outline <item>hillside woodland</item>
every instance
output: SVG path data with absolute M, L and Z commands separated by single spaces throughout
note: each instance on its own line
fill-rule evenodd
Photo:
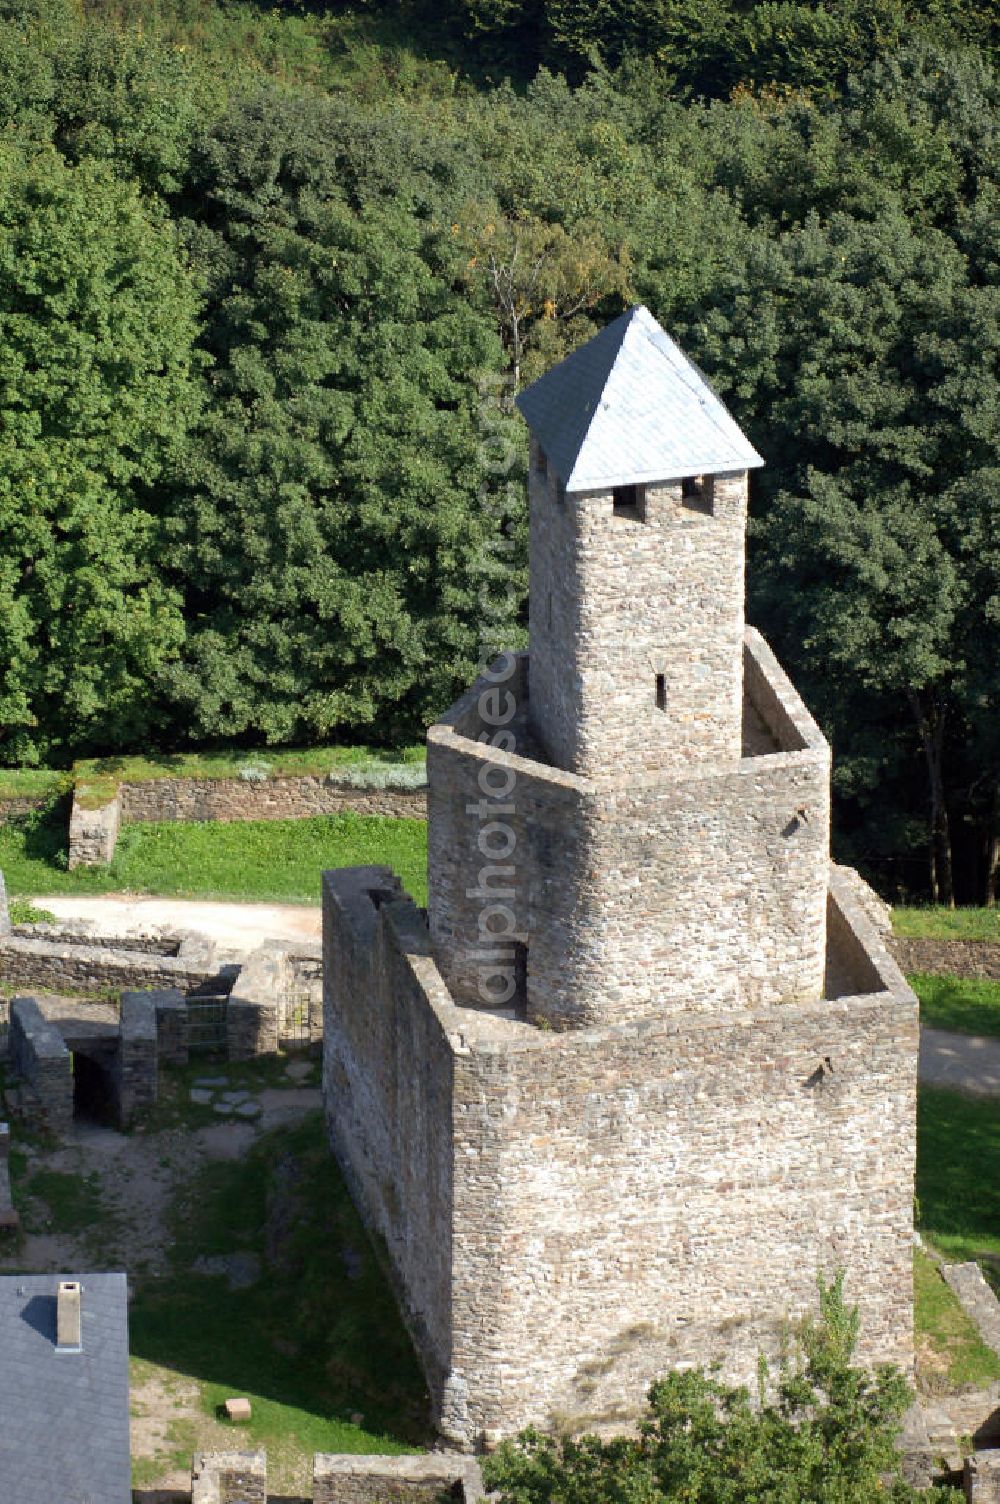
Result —
M 451 0 L 424 12 L 420 0 L 335 10 L 217 0 L 0 0 L 0 762 L 15 767 L 146 748 L 411 740 L 495 646 L 522 640 L 526 618 L 524 429 L 511 410 L 514 392 L 633 301 L 644 301 L 707 373 L 768 464 L 754 476 L 748 608 L 790 670 L 834 743 L 838 855 L 860 863 L 888 893 L 991 902 L 1000 865 L 1000 11 L 994 2 L 656 0 Z

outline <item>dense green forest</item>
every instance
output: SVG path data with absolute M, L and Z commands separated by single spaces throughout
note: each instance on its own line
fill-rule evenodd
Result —
M 448 0 L 323 9 L 229 0 L 0 0 L 0 762 L 16 766 L 145 748 L 411 738 L 469 676 L 483 652 L 524 633 L 524 432 L 511 407 L 512 393 L 633 301 L 644 301 L 707 372 L 768 464 L 754 476 L 749 605 L 834 742 L 838 854 L 861 865 L 888 892 L 985 902 L 996 896 L 1000 858 L 1000 14 L 996 0 L 828 0 Z

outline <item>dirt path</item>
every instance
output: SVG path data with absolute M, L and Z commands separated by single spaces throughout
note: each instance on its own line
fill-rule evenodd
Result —
M 925 1028 L 921 1030 L 919 1065 L 919 1079 L 929 1085 L 949 1087 L 987 1096 L 1000 1096 L 1000 1039 Z
M 268 939 L 319 939 L 321 934 L 321 911 L 318 906 L 234 903 L 171 899 L 123 894 L 88 896 L 64 894 L 33 898 L 37 907 L 48 910 L 60 919 L 84 919 L 99 922 L 103 934 L 128 936 L 154 927 L 192 930 L 205 934 L 221 945 L 250 951 Z

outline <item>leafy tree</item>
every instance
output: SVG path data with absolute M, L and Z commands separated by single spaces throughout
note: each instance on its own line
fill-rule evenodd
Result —
M 554 1438 L 530 1429 L 484 1462 L 486 1487 L 497 1490 L 502 1504 L 776 1504 L 869 1504 L 890 1499 L 895 1504 L 951 1504 L 961 1496 L 949 1489 L 913 1490 L 902 1481 L 895 1439 L 911 1394 L 899 1370 L 884 1367 L 873 1376 L 851 1363 L 858 1332 L 858 1313 L 844 1304 L 841 1275 L 829 1287 L 820 1282 L 820 1316 L 801 1324 L 796 1355 L 771 1378 L 763 1364 L 761 1394 L 755 1402 L 746 1388 L 735 1388 L 702 1371 L 673 1372 L 651 1386 L 647 1415 L 636 1439 Z
M 184 638 L 179 597 L 162 582 L 160 517 L 153 490 L 171 470 L 198 407 L 200 384 L 193 348 L 197 299 L 171 227 L 104 167 L 89 162 L 70 169 L 51 149 L 33 157 L 8 146 L 0 154 L 0 534 L 5 542 L 0 560 L 0 757 L 9 762 L 65 757 L 84 749 L 123 746 L 150 735 L 158 722 L 149 687 Z
M 493 546 L 519 537 L 518 509 L 490 483 L 485 454 L 490 431 L 474 378 L 499 367 L 499 349 L 488 319 L 453 296 L 460 259 L 448 227 L 422 224 L 411 208 L 436 191 L 405 155 L 386 163 L 370 152 L 352 161 L 357 121 L 345 138 L 339 110 L 318 100 L 290 100 L 271 93 L 236 111 L 204 143 L 192 192 L 202 212 L 189 234 L 207 281 L 205 342 L 215 360 L 211 403 L 183 488 L 176 497 L 172 558 L 185 591 L 189 633 L 183 663 L 170 671 L 169 689 L 195 736 L 244 736 L 276 742 L 356 733 L 364 726 L 385 737 L 409 733 L 442 706 L 476 662 L 480 588 L 492 575 Z M 512 629 L 523 582 L 523 550 L 511 564 L 519 588 L 502 594 Z

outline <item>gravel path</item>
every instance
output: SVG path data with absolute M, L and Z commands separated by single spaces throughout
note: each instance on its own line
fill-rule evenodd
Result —
M 951 1087 L 982 1095 L 1000 1096 L 1000 1038 L 969 1035 L 927 1028 L 922 1028 L 921 1034 L 919 1065 L 920 1080 L 930 1085 Z
M 205 934 L 221 945 L 250 951 L 269 939 L 319 939 L 321 934 L 321 910 L 317 907 L 298 905 L 225 903 L 117 894 L 89 896 L 63 894 L 33 898 L 33 903 L 63 919 L 85 919 L 99 922 L 103 934 L 126 935 L 157 927 L 191 930 Z

